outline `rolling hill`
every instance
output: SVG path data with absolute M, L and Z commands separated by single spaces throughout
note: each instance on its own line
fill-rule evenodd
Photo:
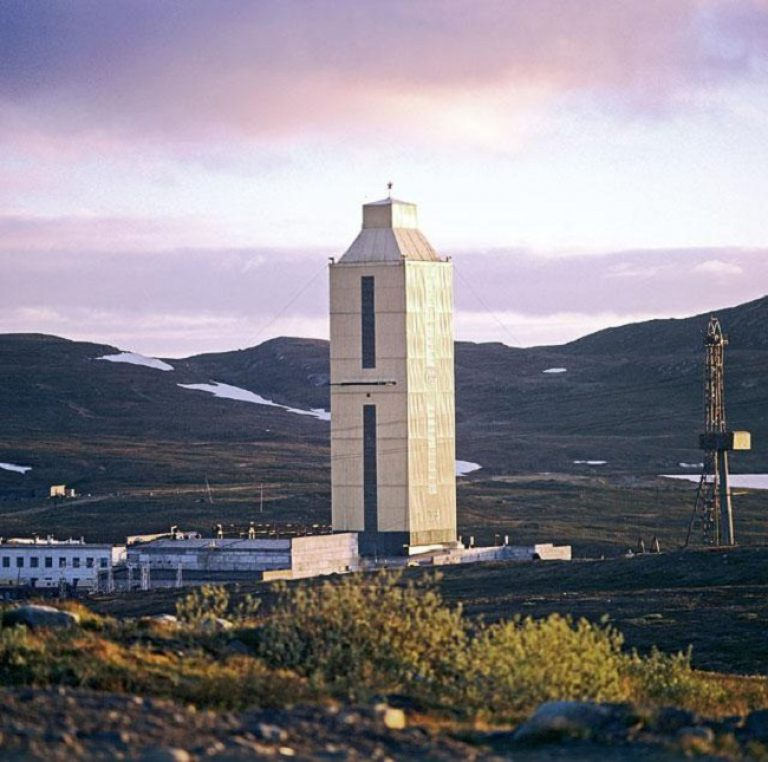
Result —
M 125 510 L 139 523 L 164 526 L 180 516 L 183 521 L 203 509 L 194 503 L 212 498 L 203 487 L 207 480 L 219 505 L 252 505 L 260 484 L 267 484 L 268 515 L 315 523 L 329 521 L 328 423 L 322 411 L 329 407 L 327 341 L 280 337 L 249 349 L 166 360 L 166 370 L 133 356 L 131 363 L 98 359 L 122 352 L 115 347 L 35 334 L 0 334 L 0 462 L 31 468 L 24 473 L 0 468 L 0 495 L 9 509 L 0 516 L 0 534 L 29 526 L 24 500 L 45 495 L 49 484 L 66 483 L 94 497 L 121 494 L 130 504 Z M 521 349 L 496 343 L 456 345 L 458 458 L 482 464 L 476 478 L 548 473 L 621 478 L 687 471 L 680 464 L 701 462 L 696 439 L 702 424 L 702 340 L 707 314 L 684 319 L 651 321 L 604 330 L 564 345 Z M 768 456 L 762 445 L 768 433 L 768 296 L 746 304 L 716 312 L 732 342 L 726 354 L 727 406 L 730 426 L 752 430 L 754 451 L 733 458 L 736 472 L 768 472 Z M 58 531 L 76 531 L 104 520 L 104 507 L 77 511 L 70 502 L 55 515 Z M 44 529 L 51 512 L 41 505 L 39 527 Z M 166 508 L 160 509 L 149 499 L 164 495 Z M 575 461 L 605 461 L 601 466 Z M 216 505 L 205 508 L 213 517 Z

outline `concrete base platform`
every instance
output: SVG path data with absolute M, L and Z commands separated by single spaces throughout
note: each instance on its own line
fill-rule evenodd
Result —
M 407 556 L 394 556 L 376 559 L 360 558 L 360 570 L 372 570 L 383 567 L 392 568 L 407 566 L 434 566 L 497 561 L 513 561 L 522 562 L 538 560 L 549 561 L 555 560 L 568 561 L 573 557 L 571 545 L 557 546 L 551 543 L 543 543 L 527 546 L 516 546 L 508 545 L 466 548 L 457 543 L 454 547 L 424 548 L 421 553 Z
M 551 543 L 544 543 L 531 546 L 515 546 L 509 545 L 469 548 L 464 548 L 433 556 L 432 565 L 438 565 L 468 563 L 488 561 L 522 561 L 545 560 L 572 560 L 572 546 L 556 546 Z

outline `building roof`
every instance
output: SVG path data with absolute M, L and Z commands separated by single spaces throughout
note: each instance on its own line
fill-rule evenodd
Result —
M 373 262 L 398 262 L 404 259 L 412 261 L 440 261 L 440 258 L 418 228 L 417 221 L 417 208 L 415 204 L 390 198 L 363 205 L 362 230 L 338 262 L 345 264 L 351 264 Z

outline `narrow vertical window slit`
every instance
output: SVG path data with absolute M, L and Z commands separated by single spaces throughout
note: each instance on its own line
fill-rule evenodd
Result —
M 361 281 L 361 325 L 362 347 L 362 368 L 376 368 L 375 305 L 375 288 L 373 276 L 362 276 Z

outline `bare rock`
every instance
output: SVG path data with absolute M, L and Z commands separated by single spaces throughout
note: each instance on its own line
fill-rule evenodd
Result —
M 258 723 L 253 731 L 255 736 L 265 741 L 272 743 L 284 743 L 288 738 L 288 733 L 282 728 L 276 725 L 267 723 Z
M 689 728 L 697 724 L 697 716 L 692 712 L 688 710 L 674 707 L 666 707 L 658 712 L 652 724 L 655 731 L 662 734 L 674 734 L 684 728 Z
M 762 709 L 751 712 L 747 717 L 744 726 L 746 733 L 753 739 L 762 742 L 768 742 L 768 709 Z
M 32 629 L 44 628 L 55 629 L 65 629 L 78 625 L 80 620 L 77 614 L 49 606 L 34 604 L 28 604 L 6 611 L 3 617 L 3 626 L 24 625 Z
M 697 754 L 706 754 L 712 751 L 712 745 L 715 739 L 715 735 L 712 729 L 706 726 L 692 726 L 682 728 L 677 732 L 676 739 L 682 749 L 687 752 Z
M 144 750 L 142 754 L 139 758 L 142 762 L 192 762 L 192 757 L 186 750 L 175 747 L 152 747 Z
M 164 613 L 148 617 L 148 621 L 157 623 L 161 624 L 172 625 L 179 625 L 179 620 L 177 616 L 168 613 Z
M 229 620 L 218 617 L 214 619 L 206 619 L 201 622 L 200 628 L 203 632 L 218 633 L 228 631 L 234 629 L 234 624 Z
M 390 730 L 402 730 L 406 728 L 407 722 L 405 712 L 399 708 L 395 708 L 383 703 L 375 705 L 374 709 L 375 713 L 384 726 Z
M 514 732 L 513 741 L 520 743 L 542 743 L 570 738 L 577 739 L 589 739 L 596 735 L 612 721 L 613 713 L 609 707 L 589 702 L 553 701 L 541 704 L 534 714 Z

